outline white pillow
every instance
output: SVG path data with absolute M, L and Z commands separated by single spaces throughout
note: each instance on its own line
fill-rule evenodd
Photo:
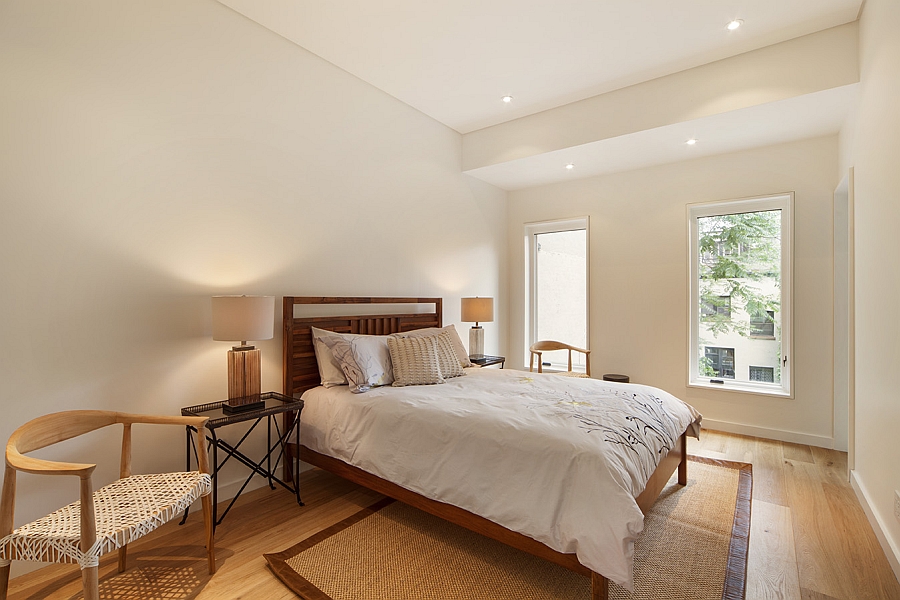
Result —
M 394 380 L 390 354 L 388 347 L 386 336 L 357 336 L 349 340 L 338 338 L 323 338 L 319 341 L 329 347 L 332 351 L 334 357 L 338 362 L 350 386 L 351 392 L 362 393 L 378 386 L 390 385 Z
M 462 367 L 467 367 L 472 366 L 465 348 L 454 325 L 451 324 L 441 328 L 434 327 L 430 328 L 418 329 L 400 333 L 392 334 L 398 337 L 418 337 L 435 335 L 444 332 L 448 333 L 454 351 Z
M 438 384 L 444 383 L 438 362 L 437 341 L 435 336 L 398 337 L 391 335 L 387 340 L 394 372 L 394 379 L 393 386 L 400 386 Z
M 348 340 L 358 336 L 355 334 L 344 334 L 320 329 L 315 327 L 311 327 L 311 331 L 314 349 L 320 374 L 321 383 L 324 387 L 328 388 L 340 385 L 346 385 L 348 382 L 343 372 L 339 363 L 333 355 L 332 351 L 327 345 L 323 343 L 323 338 L 335 338 Z

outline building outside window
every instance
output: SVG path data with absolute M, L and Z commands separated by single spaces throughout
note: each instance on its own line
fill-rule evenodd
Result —
M 775 311 L 769 310 L 754 313 L 750 318 L 750 324 L 751 328 L 750 333 L 751 337 L 770 338 L 774 339 L 775 335 Z
M 756 381 L 774 383 L 774 367 L 769 367 L 749 366 L 749 376 L 751 381 Z
M 792 194 L 778 196 L 694 205 L 689 205 L 690 251 L 690 296 L 689 385 L 790 396 L 791 302 L 791 240 Z
M 707 372 L 710 377 L 735 379 L 735 374 L 734 368 L 735 362 L 735 353 L 734 348 L 710 347 L 708 346 L 704 348 L 704 357 L 706 360 Z
M 708 318 L 719 316 L 726 318 L 731 318 L 731 296 L 710 296 L 701 298 L 701 317 Z
M 541 340 L 554 340 L 588 349 L 588 217 L 574 219 L 528 224 L 525 228 L 527 251 L 526 269 L 528 283 L 525 364 L 529 363 L 530 355 L 529 348 L 532 343 Z M 544 352 L 542 358 L 546 368 L 566 370 L 568 357 L 566 351 Z M 584 357 L 579 353 L 573 353 L 573 370 L 584 370 Z

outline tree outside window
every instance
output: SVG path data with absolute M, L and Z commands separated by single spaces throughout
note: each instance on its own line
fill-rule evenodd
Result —
M 790 196 L 717 203 L 713 205 L 692 205 L 690 212 L 692 244 L 692 292 L 691 383 L 733 385 L 719 380 L 730 379 L 743 389 L 776 384 L 773 394 L 788 391 L 782 380 L 787 359 L 783 351 L 783 332 L 785 295 L 783 270 L 789 243 L 785 215 L 789 213 Z

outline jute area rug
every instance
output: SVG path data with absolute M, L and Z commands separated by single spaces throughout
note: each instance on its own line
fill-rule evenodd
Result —
M 282 552 L 264 555 L 275 575 L 304 600 L 585 600 L 590 598 L 590 579 L 509 547 L 388 498 Z M 610 584 L 610 598 L 621 600 L 744 600 L 752 479 L 750 465 L 690 457 L 688 486 L 678 486 L 673 478 L 645 519 L 645 529 L 635 545 L 635 593 L 630 593 L 615 584 Z

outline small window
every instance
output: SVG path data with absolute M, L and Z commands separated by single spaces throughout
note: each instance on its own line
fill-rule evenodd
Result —
M 757 381 L 761 382 L 774 383 L 775 379 L 774 375 L 775 367 L 771 367 L 749 366 L 749 377 L 751 381 Z
M 770 310 L 768 311 L 760 311 L 756 312 L 750 316 L 750 333 L 751 337 L 770 339 L 775 339 L 775 312 Z
M 720 378 L 735 379 L 735 374 L 734 367 L 735 363 L 734 358 L 734 348 L 712 347 L 706 347 L 705 351 L 703 368 L 707 376 Z
M 717 315 L 727 318 L 731 317 L 731 296 L 710 296 L 705 298 L 701 298 L 701 316 L 705 318 L 715 317 Z

